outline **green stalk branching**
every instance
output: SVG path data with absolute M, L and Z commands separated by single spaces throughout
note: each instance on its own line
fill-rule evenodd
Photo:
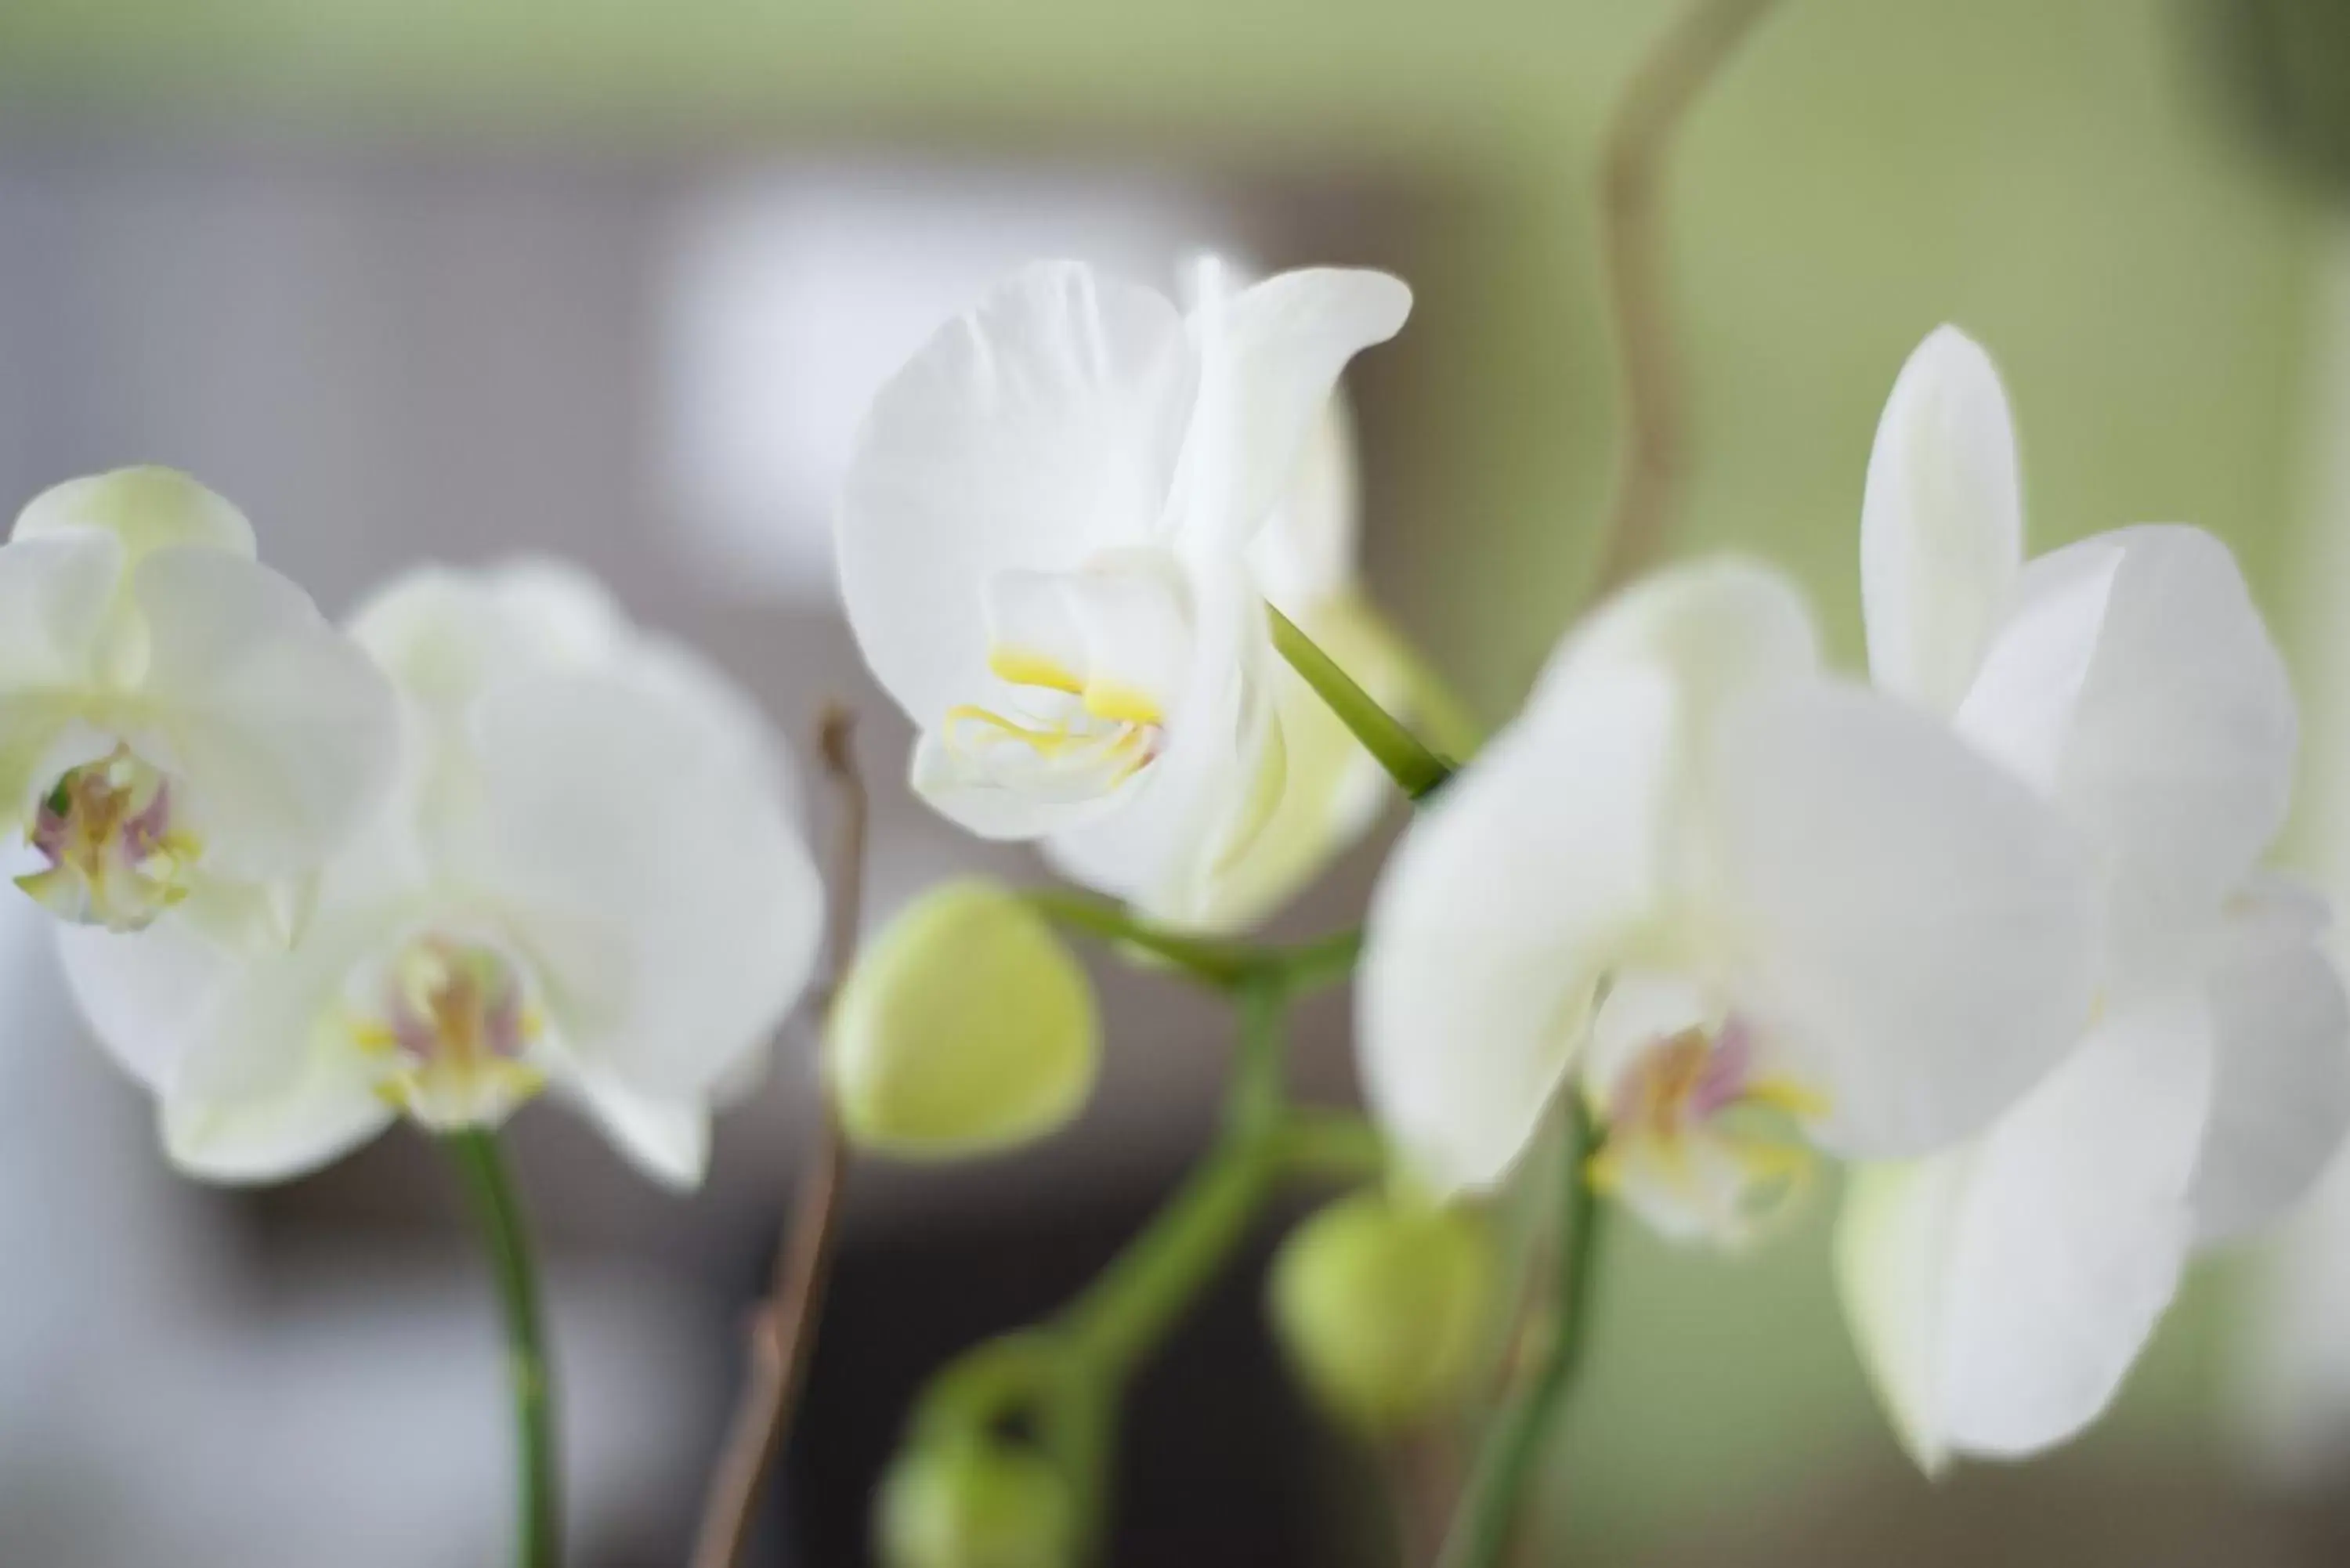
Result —
M 540 1289 L 525 1217 L 502 1150 L 493 1132 L 474 1128 L 447 1136 L 442 1142 L 459 1173 L 483 1237 L 500 1303 L 506 1342 L 506 1364 L 517 1438 L 518 1515 L 513 1561 L 516 1568 L 558 1568 L 562 1559 L 559 1472 L 551 1362 L 546 1351 Z

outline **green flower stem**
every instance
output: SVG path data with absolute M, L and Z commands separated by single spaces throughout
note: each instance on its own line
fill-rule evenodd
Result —
M 1107 1381 L 1121 1380 L 1158 1342 L 1230 1251 L 1266 1196 L 1280 1168 L 1275 1143 L 1258 1137 L 1229 1141 L 1204 1161 L 1132 1247 L 1071 1306 L 1066 1325 L 1072 1352 Z
M 1113 901 L 1056 889 L 1044 889 L 1026 894 L 1030 906 L 1053 923 L 1116 945 L 1139 950 L 1214 987 L 1233 988 L 1263 965 L 1263 950 L 1244 943 L 1167 930 L 1132 916 Z
M 503 1314 L 519 1453 L 519 1514 L 514 1562 L 517 1568 L 556 1568 L 562 1559 L 560 1502 L 551 1369 L 546 1351 L 539 1286 L 523 1213 L 506 1162 L 494 1132 L 473 1129 L 450 1135 L 442 1141 L 462 1178 L 490 1261 Z
M 1373 1179 L 1385 1168 L 1385 1151 L 1374 1128 L 1354 1113 L 1290 1106 L 1284 1088 L 1284 1019 L 1292 999 L 1351 975 L 1362 942 L 1359 930 L 1349 930 L 1293 946 L 1263 945 L 1163 929 L 1106 900 L 1056 889 L 1027 894 L 1032 909 L 1063 928 L 1150 956 L 1232 997 L 1239 1014 L 1239 1041 L 1217 1144 L 1149 1224 L 1054 1324 L 980 1345 L 941 1370 L 919 1400 L 909 1437 L 916 1444 L 944 1443 L 1019 1416 L 1031 1417 L 1035 1440 L 1067 1481 L 1081 1542 L 1097 1543 L 1105 1521 L 1118 1399 L 1128 1379 L 1231 1256 L 1281 1180 L 1294 1176 L 1350 1181 Z
M 1565 1180 L 1555 1324 L 1540 1363 L 1489 1428 L 1438 1563 L 1438 1568 L 1501 1568 L 1522 1511 L 1522 1500 L 1575 1378 L 1585 1350 L 1604 1216 L 1586 1177 L 1586 1167 L 1598 1136 L 1588 1113 L 1577 1098 L 1574 1104 L 1573 1137 L 1565 1159 Z
M 1351 977 L 1363 945 L 1363 934 L 1359 927 L 1288 948 L 1274 950 L 1274 961 L 1285 995 L 1293 997 L 1308 994 Z
M 1382 766 L 1405 793 L 1416 801 L 1430 795 L 1451 777 L 1454 766 L 1431 750 L 1375 701 L 1290 618 L 1268 603 L 1266 608 L 1275 649 Z
M 1188 1300 L 1197 1276 L 1205 1277 L 1236 1239 L 1274 1179 L 1314 1179 L 1349 1184 L 1376 1179 L 1387 1168 L 1387 1148 L 1377 1129 L 1360 1115 L 1326 1106 L 1277 1106 L 1277 1120 L 1261 1137 L 1227 1138 L 1111 1271 L 1069 1308 L 1060 1327 L 1013 1333 L 973 1347 L 934 1376 L 918 1404 L 910 1429 L 915 1442 L 981 1428 L 1020 1411 L 1048 1407 L 1066 1393 L 1073 1369 L 1087 1385 L 1130 1370 Z M 1082 1314 L 1086 1334 L 1075 1332 Z
M 1040 1434 L 1073 1488 L 1082 1541 L 1097 1542 L 1104 1521 L 1118 1399 L 1127 1380 L 1228 1259 L 1276 1186 L 1284 1168 L 1284 1020 L 1288 995 L 1277 977 L 1259 974 L 1242 982 L 1238 990 L 1239 1046 L 1218 1145 L 1139 1235 L 1066 1311 L 1055 1332 L 1065 1355 L 1062 1382 L 1041 1409 Z
M 1469 705 L 1413 642 L 1402 634 L 1376 607 L 1365 604 L 1362 610 L 1375 624 L 1397 666 L 1406 697 L 1407 709 L 1441 755 L 1458 761 L 1472 756 L 1484 744 L 1484 730 Z
M 916 1406 L 910 1434 L 917 1444 L 986 1428 L 1013 1414 L 1045 1405 L 1053 1397 L 1062 1378 L 1063 1352 L 1050 1332 L 1024 1330 L 983 1343 L 959 1356 L 931 1379 Z
M 1260 964 L 1232 983 L 1239 1013 L 1239 1044 L 1217 1144 L 1138 1237 L 1053 1324 L 976 1345 L 933 1377 L 918 1404 L 909 1437 L 915 1443 L 941 1443 L 1018 1416 L 1033 1416 L 1036 1439 L 1068 1480 L 1083 1541 L 1097 1541 L 1104 1520 L 1118 1401 L 1126 1383 L 1227 1260 L 1283 1178 L 1295 1174 L 1349 1174 L 1374 1166 L 1377 1140 L 1366 1123 L 1344 1113 L 1297 1110 L 1285 1104 L 1283 1026 L 1290 992 L 1282 970 Z
M 1098 1380 L 1115 1386 L 1153 1347 L 1237 1243 L 1281 1174 L 1284 1106 L 1281 1025 L 1286 999 L 1278 986 L 1259 981 L 1240 992 L 1240 1047 L 1225 1109 L 1225 1127 L 1217 1147 L 1131 1246 L 1068 1309 L 1062 1323 L 1067 1346 Z
M 1054 923 L 1114 945 L 1140 950 L 1219 990 L 1238 991 L 1257 981 L 1273 983 L 1286 996 L 1301 994 L 1332 983 L 1350 973 L 1362 941 L 1359 930 L 1348 930 L 1289 948 L 1175 932 L 1138 918 L 1112 901 L 1058 889 L 1042 889 L 1025 895 L 1031 907 Z
M 1278 1136 L 1278 1150 L 1284 1175 L 1342 1183 L 1364 1182 L 1377 1179 L 1388 1168 L 1388 1147 L 1376 1127 L 1357 1113 L 1323 1107 L 1295 1106 L 1287 1112 Z

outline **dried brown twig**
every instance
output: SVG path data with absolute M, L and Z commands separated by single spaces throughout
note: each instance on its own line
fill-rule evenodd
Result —
M 806 1379 L 837 1239 L 846 1150 L 829 1095 L 818 1092 L 819 1120 L 781 1238 L 771 1293 L 755 1313 L 749 1333 L 749 1367 L 739 1407 L 712 1476 L 691 1568 L 738 1568 L 767 1477 L 779 1459 Z M 827 922 L 827 971 L 814 1007 L 819 1030 L 854 960 L 860 915 L 868 809 L 867 796 L 853 753 L 853 716 L 839 705 L 828 705 L 818 722 L 818 751 L 837 802 Z
M 1658 200 L 1665 161 L 1690 108 L 1775 0 L 1708 0 L 1685 10 L 1639 65 L 1610 118 L 1602 152 L 1600 221 L 1608 303 L 1619 355 L 1622 405 L 1618 464 L 1595 597 L 1605 596 L 1650 564 L 1659 551 L 1679 476 L 1685 436 L 1685 410 L 1666 306 L 1667 270 Z

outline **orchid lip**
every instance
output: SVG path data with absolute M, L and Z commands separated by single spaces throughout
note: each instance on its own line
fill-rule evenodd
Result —
M 42 796 L 26 832 L 27 843 L 48 862 L 46 867 L 16 878 L 20 888 L 63 919 L 125 933 L 143 929 L 188 896 L 192 870 L 202 855 L 203 842 L 186 825 L 173 780 L 127 746 L 119 742 L 104 756 L 66 770 Z
M 1181 686 L 1191 649 L 1189 597 L 1179 566 L 1157 551 L 1105 551 L 1072 572 L 1006 570 L 984 586 L 988 615 L 987 672 L 998 685 L 994 696 L 947 709 L 941 730 L 948 752 L 975 782 L 1047 799 L 1078 800 L 1110 794 L 1144 772 L 1164 751 L 1167 724 Z
M 429 929 L 404 940 L 388 962 L 364 966 L 353 981 L 344 1026 L 352 1044 L 378 1064 L 377 1095 L 425 1126 L 440 1129 L 495 1125 L 546 1085 L 546 1074 L 533 1060 L 546 1027 L 526 968 L 494 941 Z
M 1641 1047 L 1606 1098 L 1607 1140 L 1588 1163 L 1593 1185 L 1617 1195 L 1667 1233 L 1739 1246 L 1756 1239 L 1787 1217 L 1812 1183 L 1817 1158 L 1795 1133 L 1801 1125 L 1826 1115 L 1825 1098 L 1799 1085 L 1757 1073 L 1757 1032 L 1749 1021 L 1734 1012 L 1712 1028 L 1693 1027 L 1657 1038 Z

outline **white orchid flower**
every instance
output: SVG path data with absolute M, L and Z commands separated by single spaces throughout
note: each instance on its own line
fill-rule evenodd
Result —
M 1284 753 L 1272 679 L 1274 659 L 1248 550 L 1293 482 L 1309 433 L 1347 358 L 1400 328 L 1409 292 L 1377 272 L 1294 271 L 1232 293 L 1212 263 L 1188 317 L 1161 295 L 1059 262 L 1016 273 L 940 333 L 881 390 L 862 429 L 838 519 L 840 571 L 847 614 L 868 666 L 921 732 L 911 767 L 915 790 L 957 823 L 988 838 L 1041 839 L 1062 871 L 1162 919 L 1199 925 L 1224 909 L 1219 885 L 1265 823 L 1284 784 Z
M 135 940 L 80 929 L 66 934 L 66 963 L 84 1014 L 112 1054 L 159 1093 L 167 1153 L 190 1174 L 230 1182 L 282 1179 L 324 1164 L 402 1115 L 436 1131 L 494 1125 L 544 1087 L 575 1100 L 646 1170 L 675 1185 L 699 1181 L 707 1158 L 710 1103 L 743 1083 L 808 976 L 821 920 L 818 880 L 795 829 L 783 763 L 745 697 L 683 648 L 631 628 L 598 587 L 572 570 L 541 564 L 473 574 L 427 567 L 390 584 L 355 616 L 351 631 L 399 688 L 410 732 L 409 765 L 394 800 L 371 830 L 326 867 L 306 930 L 288 950 L 232 953 L 169 926 Z
M 1422 1175 L 1442 1192 L 1492 1186 L 1526 1145 L 1559 1085 L 1576 1068 L 1607 1130 L 1592 1175 L 1667 1234 L 1737 1244 L 1755 1236 L 1804 1182 L 1816 1149 L 1851 1158 L 1923 1153 L 1972 1136 L 2055 1063 L 2088 1002 L 2092 934 L 2088 870 L 2059 821 L 2024 787 L 1905 704 L 1824 676 L 1806 606 L 1780 576 L 1732 559 L 1675 568 L 1630 589 L 1565 641 L 1521 716 L 1417 816 L 1373 896 L 1358 993 L 1363 1072 L 1371 1106 Z
M 223 938 L 289 930 L 299 879 L 353 834 L 381 802 L 396 764 L 397 715 L 387 682 L 293 583 L 256 562 L 253 527 L 235 507 L 182 473 L 147 466 L 68 481 L 40 493 L 22 511 L 0 556 L 0 811 L 32 864 L 16 884 L 64 920 L 134 932 L 172 909 Z
M 1929 337 L 1901 372 L 1884 414 L 1867 475 L 1861 540 L 1871 669 L 1878 684 L 1930 711 L 2054 804 L 2097 867 L 2101 934 L 2095 1007 L 2076 1019 L 2077 1049 L 1978 1141 L 1924 1162 L 1858 1172 L 1849 1192 L 1838 1261 L 1849 1319 L 1905 1444 L 1930 1469 L 1955 1454 L 2019 1457 L 2071 1438 L 2105 1409 L 2176 1291 L 2192 1247 L 2237 1235 L 2272 1218 L 2311 1185 L 2350 1126 L 2350 1011 L 2318 940 L 2328 919 L 2324 902 L 2253 869 L 2285 819 L 2297 725 L 2286 674 L 2229 551 L 2211 535 L 2187 527 L 2139 527 L 2097 535 L 2024 564 L 2022 496 L 2008 403 L 1992 364 L 1977 345 L 1948 327 Z

